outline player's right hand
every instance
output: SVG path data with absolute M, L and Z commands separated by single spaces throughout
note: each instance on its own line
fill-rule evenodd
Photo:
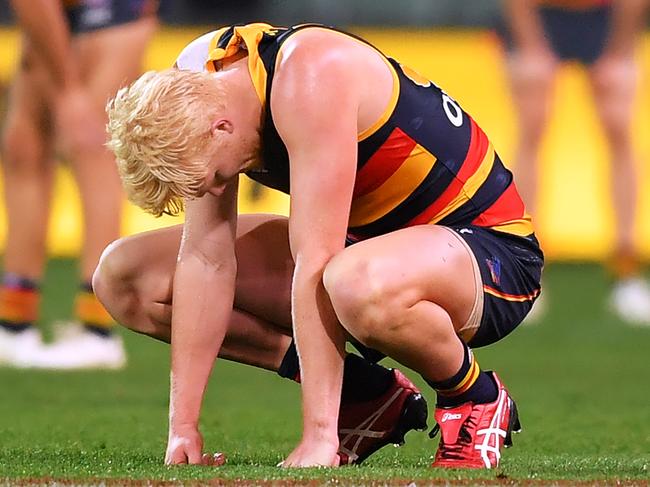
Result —
M 165 458 L 165 465 L 192 464 L 214 466 L 222 466 L 225 462 L 225 456 L 221 453 L 215 453 L 214 455 L 202 453 L 203 441 L 201 434 L 196 427 L 184 427 L 182 428 L 170 428 L 168 443 Z
M 184 464 L 201 464 L 202 456 L 203 440 L 201 434 L 196 427 L 176 428 L 171 427 L 169 432 L 167 448 L 165 458 L 165 464 L 169 465 Z

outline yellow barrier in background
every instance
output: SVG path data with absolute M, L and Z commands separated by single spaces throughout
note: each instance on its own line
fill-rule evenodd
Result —
M 609 171 L 607 151 L 590 99 L 589 86 L 584 74 L 578 67 L 569 65 L 561 71 L 557 86 L 554 116 L 542 151 L 540 203 L 536 226 L 543 239 L 547 257 L 554 259 L 604 259 L 608 253 L 613 237 L 613 216 L 609 199 Z M 498 44 L 491 34 L 481 31 L 439 30 L 406 31 L 402 30 L 358 29 L 354 30 L 388 53 L 432 79 L 463 105 L 486 131 L 506 164 L 511 161 L 516 133 L 516 124 Z M 54 255 L 76 255 L 82 234 L 80 205 L 77 192 L 69 172 L 61 168 L 58 176 L 50 228 L 49 249 Z M 635 125 L 635 141 L 641 176 L 637 240 L 644 255 L 650 257 L 650 175 L 647 162 L 650 157 L 650 112 L 650 80 L 641 81 Z M 162 29 L 150 46 L 145 62 L 145 69 L 160 69 L 168 67 L 185 44 L 208 29 Z M 265 189 L 253 199 L 253 186 L 247 178 L 243 178 L 239 211 L 288 213 L 288 200 L 284 195 Z M 18 36 L 13 29 L 0 30 L 0 81 L 7 83 L 15 66 L 19 47 Z M 122 230 L 127 234 L 182 222 L 180 218 L 155 219 L 127 204 Z M 650 66 L 650 38 L 645 38 L 640 54 L 645 74 Z M 0 207 L 0 242 L 4 242 L 6 229 L 4 209 Z

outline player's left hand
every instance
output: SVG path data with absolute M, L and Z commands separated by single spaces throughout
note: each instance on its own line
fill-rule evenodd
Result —
M 303 440 L 279 466 L 286 468 L 317 467 L 338 467 L 340 460 L 338 453 L 338 443 L 331 443 L 323 441 L 311 441 Z

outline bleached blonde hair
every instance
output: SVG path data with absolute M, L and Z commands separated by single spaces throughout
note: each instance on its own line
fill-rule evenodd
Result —
M 209 156 L 206 152 L 211 134 L 210 129 L 211 115 L 224 108 L 224 97 L 221 87 L 210 78 L 210 74 L 185 71 L 174 68 L 158 72 L 152 71 L 147 72 L 129 86 L 119 90 L 116 95 L 107 105 L 109 141 L 107 145 L 115 154 L 119 174 L 129 200 L 140 207 L 156 216 L 181 213 L 183 207 L 183 200 L 195 197 L 205 180 Z

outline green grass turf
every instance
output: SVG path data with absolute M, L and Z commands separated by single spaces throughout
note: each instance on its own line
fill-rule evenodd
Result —
M 124 333 L 130 357 L 129 367 L 125 371 L 56 373 L 0 369 L 0 479 L 36 478 L 181 480 L 221 478 L 258 482 L 275 479 L 352 483 L 385 482 L 389 479 L 417 480 L 420 485 L 427 479 L 485 479 L 489 481 L 566 479 L 570 484 L 578 480 L 630 479 L 641 483 L 650 477 L 650 387 L 648 382 L 650 329 L 625 326 L 606 311 L 607 280 L 601 268 L 590 265 L 554 265 L 547 270 L 546 283 L 549 312 L 540 324 L 524 325 L 505 341 L 476 353 L 483 367 L 496 369 L 518 401 L 524 432 L 514 438 L 515 447 L 505 452 L 501 467 L 496 471 L 465 472 L 432 470 L 428 467 L 437 444 L 424 433 L 409 433 L 404 448 L 388 447 L 369 459 L 363 467 L 286 472 L 274 467 L 299 439 L 299 388 L 271 373 L 227 362 L 218 362 L 205 403 L 202 424 L 207 450 L 227 452 L 229 464 L 218 469 L 198 467 L 166 468 L 162 463 L 166 437 L 168 346 L 131 333 Z M 50 264 L 45 291 L 43 322 L 68 317 L 74 288 L 74 267 L 70 261 L 55 261 Z M 426 395 L 432 404 L 434 397 L 428 389 Z M 416 374 L 409 375 L 422 385 Z

